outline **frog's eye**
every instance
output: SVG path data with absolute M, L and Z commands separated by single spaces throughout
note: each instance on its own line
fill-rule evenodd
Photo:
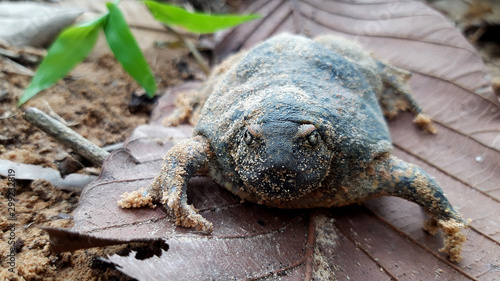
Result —
M 299 126 L 297 135 L 301 138 L 304 138 L 306 144 L 312 147 L 316 146 L 319 142 L 320 140 L 320 136 L 316 128 L 313 124 L 304 124 L 300 126 Z
M 260 126 L 255 124 L 248 126 L 245 131 L 243 136 L 243 140 L 248 146 L 254 143 L 255 139 L 261 137 L 260 130 Z
M 313 147 L 317 145 L 319 142 L 320 137 L 318 132 L 315 129 L 314 131 L 310 133 L 307 137 L 307 143 L 311 146 Z
M 254 139 L 252 135 L 248 129 L 246 129 L 243 138 L 244 142 L 248 145 L 251 145 L 253 143 L 253 139 Z

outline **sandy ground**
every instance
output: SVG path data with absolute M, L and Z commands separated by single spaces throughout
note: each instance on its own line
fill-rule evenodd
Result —
M 2 237 L 0 245 L 0 280 L 117 280 L 127 280 L 125 276 L 99 260 L 99 256 L 106 256 L 106 251 L 117 251 L 111 248 L 105 250 L 97 249 L 83 250 L 70 253 L 55 254 L 49 249 L 48 236 L 43 230 L 39 229 L 37 225 L 69 228 L 73 225 L 71 213 L 76 208 L 79 198 L 79 192 L 58 190 L 45 180 L 26 181 L 17 179 L 15 191 L 15 221 L 9 221 L 7 215 L 0 216 L 0 227 Z M 143 103 L 138 106 L 131 106 L 132 92 L 142 93 L 140 87 L 126 74 L 107 48 L 104 40 L 100 40 L 94 52 L 66 78 L 28 102 L 24 107 L 34 106 L 48 113 L 52 112 L 63 118 L 71 128 L 97 145 L 102 147 L 124 141 L 138 125 L 148 122 L 151 104 Z M 16 105 L 18 99 L 30 81 L 30 77 L 12 73 L 0 72 L 0 158 L 22 163 L 38 165 L 58 169 L 57 163 L 64 159 L 73 161 L 72 152 L 22 118 L 22 111 Z M 150 47 L 144 51 L 148 61 L 156 74 L 160 94 L 169 86 L 180 84 L 185 80 L 202 79 L 203 75 L 187 50 Z M 0 182 L 0 208 L 4 214 L 8 214 L 9 192 L 8 178 L 1 177 Z M 77 173 L 98 174 L 100 169 L 83 160 L 84 169 L 77 169 Z M 15 247 L 15 273 L 9 272 L 10 245 Z M 5 62 L 0 59 L 0 70 L 5 70 Z M 13 225 L 15 229 L 13 237 L 11 235 Z

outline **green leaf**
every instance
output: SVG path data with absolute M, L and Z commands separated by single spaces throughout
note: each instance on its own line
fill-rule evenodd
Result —
M 41 91 L 50 87 L 55 84 L 58 80 L 62 78 L 88 55 L 93 48 L 97 40 L 100 29 L 105 23 L 107 18 L 107 14 L 91 22 L 84 24 L 67 28 L 59 36 L 49 49 L 47 55 L 40 65 L 34 77 L 19 100 L 18 107 Z
M 125 20 L 123 15 L 115 3 L 106 3 L 109 13 L 109 17 L 104 27 L 104 30 L 108 44 L 117 59 L 128 73 L 145 89 L 149 96 L 154 96 L 156 92 L 156 82 L 153 73 L 145 59 L 145 58 L 130 30 Z
M 262 17 L 259 15 L 209 15 L 201 13 L 191 13 L 183 9 L 176 6 L 165 4 L 160 4 L 154 1 L 144 1 L 145 5 L 150 9 L 155 19 L 169 26 L 181 26 L 187 29 L 188 31 L 196 33 L 211 33 L 238 25 L 242 23 Z

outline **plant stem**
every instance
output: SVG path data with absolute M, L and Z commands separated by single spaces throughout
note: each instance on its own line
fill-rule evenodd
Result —
M 101 166 L 106 158 L 108 157 L 109 153 L 99 147 L 87 139 L 83 137 L 68 127 L 36 108 L 30 107 L 25 110 L 23 114 L 23 118 L 39 128 L 60 142 L 74 150 L 78 154 L 87 159 L 96 165 Z
M 166 25 L 164 25 L 167 30 L 172 33 L 190 50 L 194 57 L 197 62 L 206 75 L 210 75 L 210 68 L 208 64 L 201 54 L 197 49 L 195 45 L 188 40 L 183 35 L 176 31 L 172 28 Z

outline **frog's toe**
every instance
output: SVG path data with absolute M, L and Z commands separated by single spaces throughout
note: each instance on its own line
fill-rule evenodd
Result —
M 458 221 L 452 218 L 447 219 L 436 220 L 432 218 L 424 224 L 424 229 L 433 235 L 437 233 L 439 229 L 443 229 L 444 239 L 444 246 L 439 251 L 443 252 L 448 254 L 451 261 L 458 262 L 462 259 L 461 255 L 462 245 L 466 240 L 466 235 L 460 230 L 467 228 L 467 224 L 463 221 Z
M 213 224 L 204 218 L 204 217 L 197 213 L 193 207 L 189 205 L 187 210 L 189 213 L 185 216 L 178 218 L 176 218 L 176 224 L 178 224 L 188 228 L 192 228 L 196 229 L 196 230 L 204 233 L 209 234 L 213 231 Z
M 189 228 L 193 228 L 199 231 L 203 232 L 207 234 L 211 233 L 213 229 L 212 223 L 207 220 L 199 214 L 198 214 L 196 209 L 179 198 L 173 197 L 171 196 L 166 200 L 165 205 L 170 215 L 174 220 L 176 225 L 185 227 Z
M 119 206 L 126 209 L 129 208 L 138 208 L 146 206 L 148 206 L 151 208 L 155 208 L 154 200 L 152 196 L 143 188 L 141 188 L 141 189 L 130 192 L 125 192 L 121 195 L 121 199 L 117 202 Z
M 432 134 L 436 134 L 437 133 L 437 129 L 431 118 L 426 115 L 422 113 L 418 113 L 413 120 L 414 123 L 421 129 L 426 133 Z

